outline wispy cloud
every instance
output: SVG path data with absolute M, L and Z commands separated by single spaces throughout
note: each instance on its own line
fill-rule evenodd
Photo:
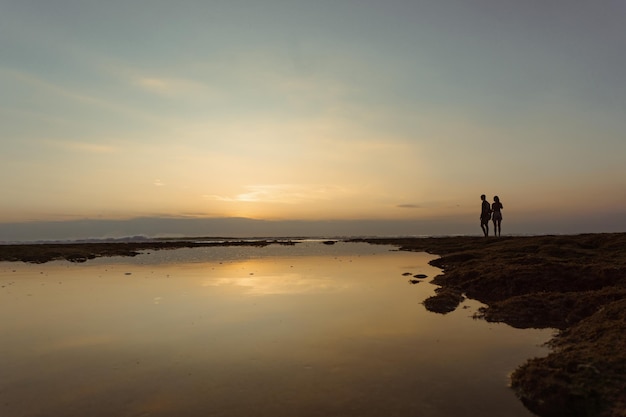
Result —
M 75 88 L 65 86 L 35 75 L 25 71 L 20 71 L 5 67 L 0 67 L 0 78 L 8 78 L 31 89 L 40 95 L 45 92 L 45 93 L 87 106 L 92 107 L 146 121 L 148 121 L 152 124 L 163 124 L 163 117 L 156 118 L 151 114 L 141 109 L 130 107 L 118 101 L 102 98 L 102 94 L 99 96 L 92 94 L 88 94 Z
M 209 81 L 191 77 L 177 75 L 171 76 L 172 72 L 166 73 L 160 72 L 148 67 L 141 66 L 127 61 L 122 61 L 111 57 L 101 58 L 98 64 L 99 70 L 118 82 L 144 91 L 149 93 L 167 97 L 177 97 L 210 99 L 216 96 L 223 94 L 226 90 L 220 90 L 219 84 L 214 84 L 213 79 Z
M 414 204 L 400 204 L 395 207 L 401 208 L 412 209 L 417 209 L 422 208 L 422 206 Z
M 0 72 L 23 84 L 27 85 L 38 90 L 44 90 L 66 98 L 89 104 L 93 104 L 103 106 L 112 106 L 109 104 L 99 99 L 59 85 L 23 71 L 18 71 L 6 68 L 0 68 Z
M 178 78 L 168 78 L 149 76 L 140 76 L 133 79 L 132 83 L 137 86 L 138 86 L 144 90 L 157 94 L 167 96 L 172 96 L 189 95 L 196 96 L 202 94 L 205 98 L 210 89 L 208 85 L 194 80 Z
M 101 144 L 77 141 L 61 140 L 53 140 L 45 139 L 41 141 L 44 145 L 69 151 L 75 152 L 98 153 L 110 153 L 115 152 L 119 149 L 117 147 L 110 145 Z

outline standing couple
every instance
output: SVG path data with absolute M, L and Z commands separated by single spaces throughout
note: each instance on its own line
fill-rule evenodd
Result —
M 494 202 L 490 205 L 486 199 L 486 195 L 481 195 L 482 205 L 480 219 L 481 223 L 481 227 L 483 231 L 485 237 L 487 237 L 489 233 L 489 220 L 493 219 L 494 227 L 494 236 L 500 236 L 501 230 L 502 212 L 503 206 L 500 201 L 498 196 L 494 196 Z

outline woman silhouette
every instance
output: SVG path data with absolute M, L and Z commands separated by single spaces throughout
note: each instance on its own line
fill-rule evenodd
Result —
M 500 201 L 498 196 L 494 196 L 494 202 L 491 206 L 493 213 L 492 219 L 494 224 L 494 236 L 500 236 L 501 232 L 501 227 L 502 215 L 501 210 L 503 209 L 503 205 Z

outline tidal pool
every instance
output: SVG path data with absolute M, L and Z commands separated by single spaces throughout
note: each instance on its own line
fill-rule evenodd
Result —
M 508 374 L 528 358 L 548 353 L 541 345 L 553 335 L 549 330 L 521 330 L 470 318 L 481 304 L 469 300 L 454 312 L 443 316 L 426 311 L 420 303 L 437 288 L 428 281 L 441 271 L 428 265 L 431 254 L 395 251 L 392 247 L 340 242 L 332 246 L 306 240 L 293 246 L 199 248 L 157 251 L 130 258 L 100 258 L 79 265 L 61 261 L 44 264 L 0 263 L 0 415 L 10 417 L 77 416 L 243 416 L 392 416 L 455 417 L 460 415 L 510 417 L 531 416 L 508 387 Z M 429 275 L 418 284 L 409 284 L 407 273 Z

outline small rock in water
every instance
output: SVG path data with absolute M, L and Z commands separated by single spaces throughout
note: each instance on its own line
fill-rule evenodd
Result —
M 425 274 L 418 274 L 414 275 L 414 278 L 418 278 L 420 279 L 427 278 L 427 275 Z
M 132 273 L 130 272 L 126 272 L 125 275 L 132 275 Z
M 455 290 L 449 289 L 444 289 L 437 291 L 437 294 L 426 299 L 423 303 L 427 310 L 435 313 L 446 314 L 455 310 L 458 306 L 465 298 L 462 294 Z
M 415 279 L 411 279 L 410 278 L 409 283 L 414 284 L 416 284 L 420 282 L 419 280 Z
M 405 276 L 409 276 L 413 274 L 409 272 L 408 272 L 406 272 L 401 275 Z

